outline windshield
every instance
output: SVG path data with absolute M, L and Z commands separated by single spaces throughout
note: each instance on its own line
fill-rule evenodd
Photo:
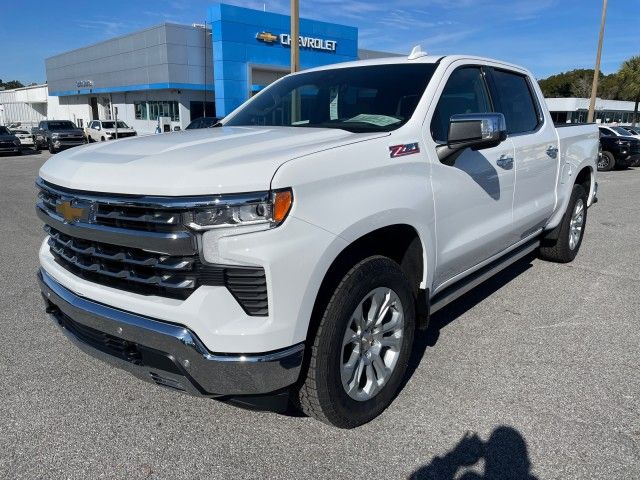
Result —
M 69 121 L 49 121 L 48 124 L 48 129 L 51 130 L 64 130 L 75 129 L 77 128 L 73 122 Z
M 5 127 L 4 126 L 0 126 L 0 135 L 11 135 L 10 131 Z
M 630 132 L 629 132 L 621 127 L 609 127 L 613 130 L 620 135 L 626 136 L 630 136 Z
M 27 131 L 23 130 L 13 130 L 13 133 L 16 134 L 30 134 Z
M 395 130 L 408 121 L 415 109 L 436 67 L 434 64 L 407 64 L 377 65 L 330 69 L 292 75 L 284 78 L 266 89 L 246 104 L 223 125 L 227 126 L 279 126 L 337 128 L 354 132 L 385 131 Z
M 110 129 L 115 128 L 115 123 L 117 122 L 111 121 L 103 121 L 102 123 L 102 127 L 106 129 Z M 126 124 L 126 123 L 122 121 L 118 121 L 117 123 L 117 127 L 120 128 L 129 128 Z

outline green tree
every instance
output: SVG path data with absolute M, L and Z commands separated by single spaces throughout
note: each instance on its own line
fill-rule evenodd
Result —
M 0 78 L 0 88 L 8 89 L 12 89 L 24 87 L 24 85 L 20 82 L 16 80 L 12 80 L 7 82 L 3 82 Z
M 635 102 L 632 126 L 635 126 L 638 119 L 638 109 L 640 101 L 640 56 L 635 56 L 625 61 L 620 69 L 618 73 L 622 86 L 623 92 L 628 99 Z

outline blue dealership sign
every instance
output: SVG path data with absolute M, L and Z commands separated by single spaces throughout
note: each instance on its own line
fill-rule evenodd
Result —
M 289 16 L 238 7 L 225 4 L 217 4 L 209 7 L 209 20 L 212 31 L 216 112 L 218 116 L 226 115 L 247 99 L 251 91 L 259 89 L 262 85 L 252 85 L 251 72 L 252 67 L 289 69 L 290 65 L 290 49 L 291 41 Z M 300 18 L 300 64 L 303 69 L 335 63 L 358 59 L 358 29 L 354 27 Z

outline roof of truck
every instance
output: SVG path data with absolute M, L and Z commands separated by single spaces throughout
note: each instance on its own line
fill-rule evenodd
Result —
M 307 69 L 300 73 L 314 71 L 319 71 L 331 69 L 352 67 L 376 65 L 405 64 L 426 63 L 433 64 L 445 60 L 449 63 L 459 60 L 466 60 L 497 63 L 511 69 L 523 71 L 528 71 L 521 66 L 513 64 L 500 60 L 490 58 L 466 55 L 423 55 L 412 59 L 407 56 L 384 57 L 380 58 L 344 62 Z

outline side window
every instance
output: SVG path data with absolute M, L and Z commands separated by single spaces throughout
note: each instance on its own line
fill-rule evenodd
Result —
M 600 127 L 599 126 L 599 130 L 602 136 L 613 136 L 613 132 L 606 128 Z
M 525 76 L 511 72 L 495 69 L 493 73 L 496 89 L 500 99 L 500 105 L 499 109 L 506 119 L 507 133 L 514 134 L 533 131 L 537 128 L 539 121 L 536 107 L 533 96 Z
M 432 119 L 431 126 L 432 137 L 438 142 L 447 142 L 450 117 L 455 114 L 476 113 L 485 113 L 493 111 L 483 75 L 479 67 L 463 67 L 454 71 L 449 78 L 439 100 Z

